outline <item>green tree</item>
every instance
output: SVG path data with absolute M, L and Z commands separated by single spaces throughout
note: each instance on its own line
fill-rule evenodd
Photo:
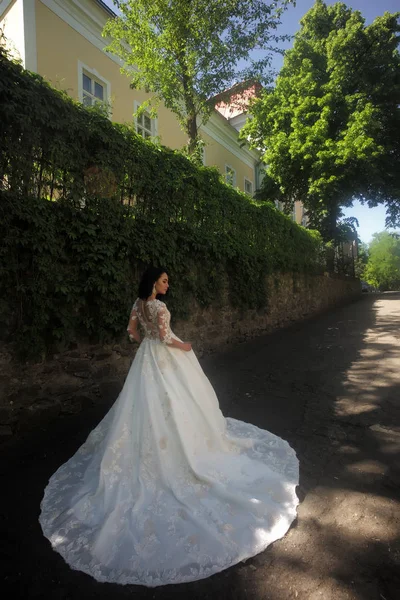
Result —
M 400 234 L 391 234 L 385 231 L 383 232 L 374 234 L 373 239 L 369 247 L 369 256 L 367 265 L 364 272 L 364 277 L 367 282 L 383 290 L 396 290 L 400 289 Z
M 126 0 L 115 2 L 121 14 L 107 23 L 103 33 L 112 39 L 107 49 L 121 58 L 124 64 L 122 71 L 131 78 L 131 87 L 152 93 L 156 102 L 162 100 L 176 115 L 183 129 L 187 133 L 189 152 L 193 152 L 197 144 L 199 123 L 206 122 L 213 108 L 210 98 L 223 91 L 237 81 L 254 80 L 271 81 L 271 72 L 267 70 L 277 43 L 289 36 L 277 36 L 276 31 L 282 11 L 292 0 L 275 0 L 269 3 L 264 0 L 151 0 Z M 251 52 L 255 49 L 264 51 L 261 58 L 253 59 Z
M 275 190 L 276 198 L 284 202 L 289 210 L 295 200 L 301 200 L 305 205 L 311 227 L 319 229 L 326 241 L 337 240 L 337 222 L 341 215 L 341 207 L 348 206 L 357 198 L 372 205 L 385 201 L 388 208 L 388 223 L 395 227 L 400 215 L 400 171 L 398 167 L 400 156 L 400 56 L 398 50 L 400 26 L 398 20 L 400 13 L 386 13 L 367 26 L 360 12 L 351 10 L 342 2 L 329 6 L 321 0 L 316 0 L 315 5 L 301 20 L 301 28 L 295 37 L 293 48 L 285 54 L 284 64 L 273 89 L 267 90 L 251 107 L 253 118 L 242 131 L 244 137 L 250 136 L 253 146 L 263 149 L 266 174 L 263 187 L 265 200 Z

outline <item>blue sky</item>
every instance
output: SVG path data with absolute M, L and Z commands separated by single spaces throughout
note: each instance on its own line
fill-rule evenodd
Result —
M 385 228 L 385 210 L 384 206 L 379 206 L 370 210 L 366 205 L 362 206 L 359 202 L 355 202 L 353 206 L 344 210 L 345 216 L 353 216 L 357 218 L 360 226 L 358 230 L 359 236 L 363 242 L 370 243 L 373 233 L 381 231 Z M 392 12 L 400 11 L 400 0 L 348 0 L 344 2 L 347 6 L 360 11 L 365 19 L 367 24 L 373 21 L 375 17 L 382 15 L 385 11 Z M 282 34 L 294 35 L 300 27 L 300 20 L 305 13 L 313 6 L 315 0 L 297 0 L 296 7 L 290 6 L 286 12 L 282 15 L 282 24 L 276 33 Z M 282 67 L 283 58 L 278 54 L 273 61 L 273 68 L 278 70 Z M 115 10 L 112 0 L 102 0 L 109 6 Z M 336 0 L 326 0 L 327 4 L 334 4 Z M 285 47 L 291 47 L 290 43 Z

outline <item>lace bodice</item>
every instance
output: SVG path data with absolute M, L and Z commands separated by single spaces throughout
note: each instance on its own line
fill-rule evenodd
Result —
M 143 331 L 144 337 L 154 340 L 158 340 L 166 344 L 170 344 L 172 341 L 172 333 L 170 327 L 170 313 L 164 303 L 157 299 L 149 301 L 147 301 L 137 298 L 132 308 L 130 319 L 130 321 L 138 319 Z

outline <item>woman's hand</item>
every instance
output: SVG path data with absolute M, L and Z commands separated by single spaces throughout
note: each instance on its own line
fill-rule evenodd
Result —
M 127 329 L 129 330 L 127 330 L 130 342 L 132 342 L 133 343 L 135 341 L 140 344 L 141 342 L 141 338 L 137 330 Z
M 192 344 L 188 342 L 184 342 L 182 345 L 182 350 L 185 350 L 183 351 L 188 352 L 192 350 Z

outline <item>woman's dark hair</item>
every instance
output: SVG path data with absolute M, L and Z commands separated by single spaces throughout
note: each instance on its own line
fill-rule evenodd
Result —
M 162 267 L 158 267 L 150 266 L 146 270 L 141 279 L 139 286 L 139 290 L 138 294 L 140 299 L 146 300 L 150 296 L 152 295 L 153 287 L 155 283 L 160 277 L 163 273 L 167 273 L 166 269 Z

